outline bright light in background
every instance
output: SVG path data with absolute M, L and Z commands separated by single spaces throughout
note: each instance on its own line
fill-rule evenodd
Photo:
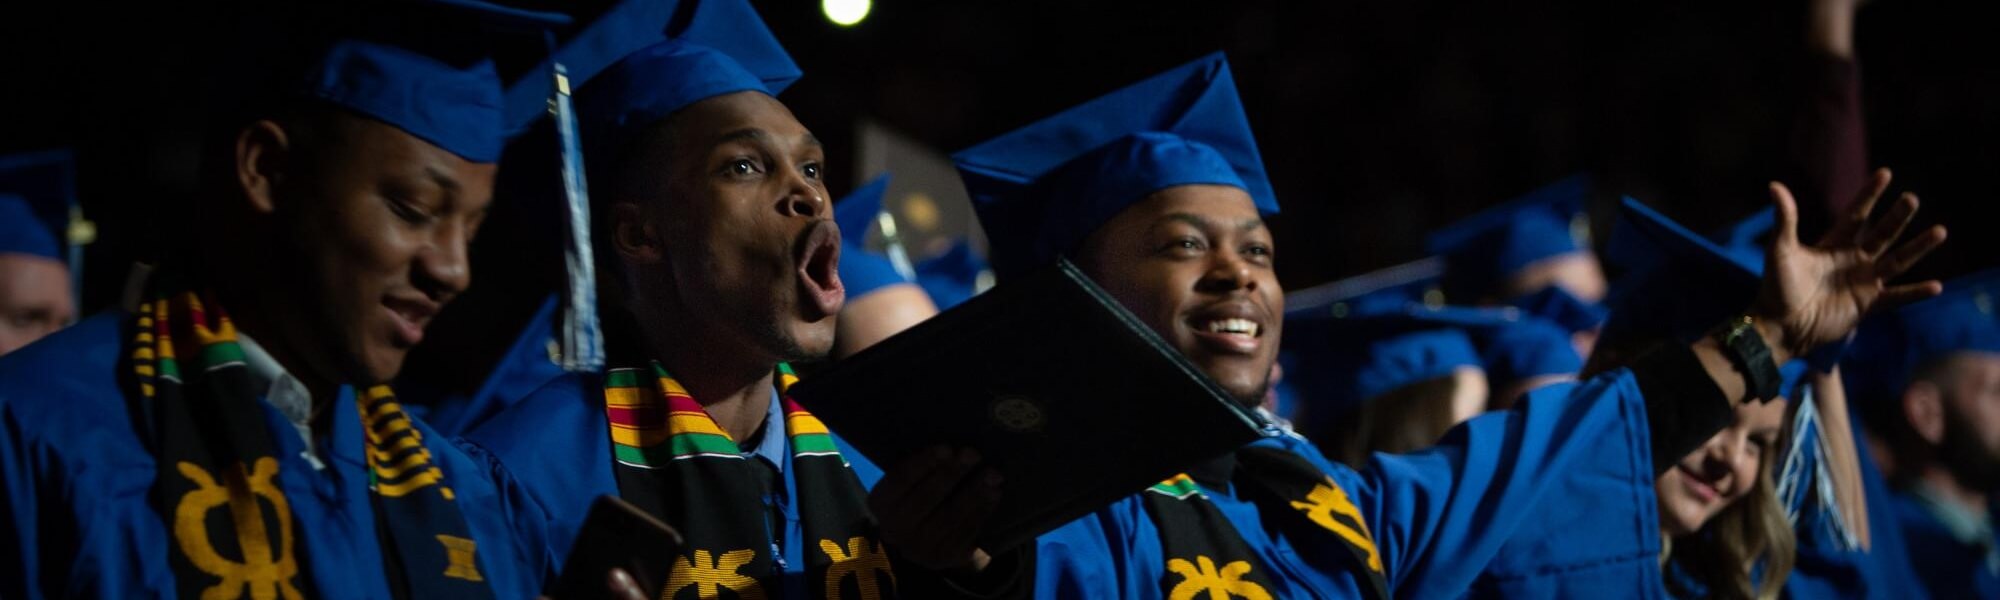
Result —
M 859 23 L 867 17 L 871 8 L 872 0 L 822 0 L 822 10 L 826 17 L 835 24 L 844 27 L 850 27 Z

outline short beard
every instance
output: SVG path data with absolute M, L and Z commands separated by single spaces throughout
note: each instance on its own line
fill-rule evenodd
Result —
M 1273 385 L 1271 379 L 1267 376 L 1256 388 L 1255 393 L 1247 395 L 1233 395 L 1232 399 L 1236 401 L 1240 407 L 1248 409 L 1255 409 L 1263 406 L 1264 400 L 1269 394 Z
M 1961 486 L 1983 493 L 1992 493 L 2000 490 L 2000 458 L 1993 449 L 1986 446 L 1968 419 L 1963 418 L 1954 410 L 1947 409 L 1944 435 L 1936 451 L 1938 458 Z M 1945 406 L 1952 406 L 1950 399 L 1946 398 Z
M 759 320 L 750 326 L 755 329 L 755 335 L 764 342 L 764 346 L 775 352 L 779 361 L 788 363 L 817 361 L 826 359 L 828 352 L 815 353 L 807 349 L 779 323 L 777 319 Z

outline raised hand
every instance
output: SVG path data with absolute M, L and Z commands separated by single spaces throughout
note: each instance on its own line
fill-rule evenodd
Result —
M 1915 216 L 1919 204 L 1915 194 L 1905 193 L 1878 219 L 1871 223 L 1868 216 L 1892 178 L 1887 168 L 1875 171 L 1872 183 L 1822 238 L 1812 245 L 1803 245 L 1797 237 L 1798 207 L 1787 187 L 1773 181 L 1771 191 L 1777 214 L 1777 228 L 1766 259 L 1765 275 L 1755 310 L 1758 316 L 1777 326 L 1778 339 L 1770 339 L 1772 331 L 1766 329 L 1767 342 L 1776 350 L 1800 357 L 1817 346 L 1845 338 L 1870 311 L 1932 296 L 1942 291 L 1942 284 L 1935 280 L 1891 286 L 1885 282 L 1899 276 L 1946 239 L 1946 229 L 1937 225 L 1899 244 L 1895 243 Z

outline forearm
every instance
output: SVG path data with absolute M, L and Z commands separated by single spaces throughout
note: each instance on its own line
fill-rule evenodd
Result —
M 1751 401 L 1749 381 L 1730 359 L 1716 336 L 1710 335 L 1686 346 L 1671 345 L 1655 349 L 1634 363 L 1632 370 L 1644 397 L 1650 431 L 1654 475 L 1663 473 L 1687 453 L 1697 448 L 1717 432 L 1728 426 L 1734 417 L 1734 407 L 1738 402 Z M 1792 357 L 1778 329 L 1769 319 L 1756 319 L 1755 329 L 1766 342 L 1774 364 L 1782 364 Z
M 1836 499 L 1841 509 L 1841 517 L 1863 550 L 1870 547 L 1869 524 L 1867 516 L 1866 496 L 1860 470 L 1861 457 L 1852 434 L 1853 430 L 1843 386 L 1837 369 L 1831 373 L 1814 373 L 1812 382 L 1821 436 L 1824 441 L 1828 471 L 1833 481 Z

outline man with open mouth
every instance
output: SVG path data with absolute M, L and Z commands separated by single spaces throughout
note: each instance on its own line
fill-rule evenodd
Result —
M 802 74 L 744 0 L 705 0 L 678 6 L 685 16 L 660 41 L 626 56 L 576 93 L 592 198 L 609 370 L 600 377 L 564 376 L 467 434 L 469 442 L 488 449 L 549 509 L 552 547 L 565 550 L 580 532 L 589 505 L 598 495 L 615 494 L 677 528 L 686 540 L 666 584 L 665 597 L 713 597 L 724 590 L 738 597 L 893 597 L 912 586 L 915 573 L 902 573 L 881 541 L 864 484 L 880 474 L 784 393 L 796 379 L 788 363 L 826 357 L 834 347 L 836 318 L 847 297 L 839 272 L 842 240 L 823 178 L 826 158 L 821 144 L 775 96 Z M 951 461 L 926 477 L 965 488 L 950 501 L 968 506 L 994 503 L 997 483 L 958 486 L 977 461 Z M 916 558 L 924 567 L 972 561 L 969 546 L 958 561 Z
M 1781 187 L 1773 186 L 1781 222 L 1760 297 L 1739 318 L 1693 344 L 1662 347 L 1624 368 L 1583 382 L 1536 389 L 1511 409 L 1479 416 L 1453 430 L 1434 448 L 1405 455 L 1378 455 L 1361 470 L 1333 464 L 1305 441 L 1271 426 L 1265 438 L 1201 465 L 1041 537 L 1033 549 L 1037 598 L 1152 598 L 1459 597 L 1517 534 L 1538 537 L 1555 545 L 1509 562 L 1556 591 L 1568 580 L 1628 582 L 1635 597 L 1659 589 L 1658 532 L 1651 488 L 1654 475 L 1732 421 L 1734 404 L 1770 399 L 1777 391 L 1776 365 L 1847 334 L 1868 309 L 1937 293 L 1937 282 L 1884 286 L 1944 239 L 1941 227 L 1891 249 L 1915 207 L 1903 206 L 1871 225 L 1863 212 L 1847 218 L 1853 234 L 1806 247 L 1795 237 L 1796 207 Z M 1225 61 L 1219 53 L 1145 80 L 954 155 L 994 249 L 992 261 L 1002 280 L 1066 256 L 1248 408 L 1262 401 L 1276 354 L 1284 298 L 1272 268 L 1276 249 L 1263 220 L 1278 209 Z M 1561 532 L 1530 531 L 1531 516 L 1549 511 L 1633 515 L 1627 527 Z

